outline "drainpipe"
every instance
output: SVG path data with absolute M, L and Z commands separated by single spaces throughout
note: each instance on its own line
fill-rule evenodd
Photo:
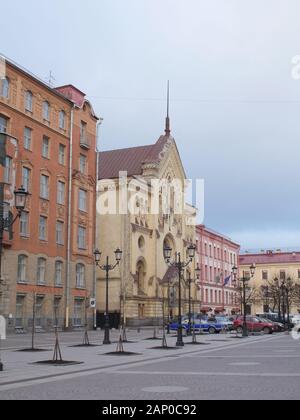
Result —
M 98 188 L 99 168 L 99 155 L 100 149 L 99 145 L 100 141 L 99 142 L 100 136 L 100 127 L 102 124 L 103 120 L 101 117 L 97 123 L 96 132 L 96 146 L 95 150 L 96 154 L 96 174 L 95 197 L 95 201 L 94 205 L 95 213 L 94 218 L 95 222 L 94 241 L 94 249 L 98 248 L 97 239 L 98 241 L 98 233 L 97 210 L 97 204 L 98 192 L 97 186 Z M 97 325 L 97 279 L 96 266 L 93 262 L 93 296 L 95 299 L 96 304 L 94 309 L 93 318 L 93 326 L 96 331 Z
M 68 195 L 68 204 L 67 227 L 67 261 L 66 278 L 65 313 L 65 328 L 68 329 L 69 327 L 70 302 L 70 290 L 71 258 L 71 242 L 72 206 L 72 188 L 73 158 L 73 137 L 74 115 L 74 110 L 75 106 L 74 104 L 71 110 L 70 129 L 70 140 L 69 163 L 69 172 Z

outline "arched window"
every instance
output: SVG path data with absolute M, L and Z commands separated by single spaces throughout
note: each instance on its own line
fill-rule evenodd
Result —
M 18 282 L 23 282 L 23 283 L 27 281 L 27 275 L 28 257 L 25 255 L 19 255 L 18 258 L 18 271 L 17 278 Z
M 80 263 L 76 265 L 76 288 L 85 288 L 85 266 L 82 264 Z
M 28 111 L 32 112 L 33 108 L 33 95 L 31 91 L 27 91 L 25 95 L 25 109 Z
M 137 265 L 137 273 L 138 289 L 138 293 L 144 292 L 145 288 L 145 266 L 143 261 L 139 261 Z
M 64 111 L 62 111 L 64 110 L 60 111 L 59 116 L 59 128 L 61 129 L 65 129 L 65 123 L 66 115 Z
M 44 258 L 38 258 L 37 269 L 37 283 L 40 284 L 44 285 L 46 282 L 46 259 Z
M 44 120 L 49 121 L 50 121 L 50 104 L 46 101 L 44 102 L 43 103 L 43 116 Z
M 4 78 L 2 81 L 1 86 L 1 96 L 4 98 L 9 98 L 9 85 L 10 83 L 8 78 Z
M 63 262 L 61 261 L 56 261 L 55 264 L 55 286 L 62 286 L 62 280 Z

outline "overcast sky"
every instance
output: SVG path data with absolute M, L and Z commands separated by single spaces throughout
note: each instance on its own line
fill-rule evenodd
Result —
M 164 130 L 166 80 L 171 79 L 171 113 L 172 133 L 176 140 L 187 174 L 191 178 L 204 178 L 206 183 L 205 224 L 239 241 L 243 248 L 300 247 L 300 177 L 299 171 L 300 133 L 300 82 L 291 77 L 291 58 L 300 54 L 300 0 L 47 0 L 12 0 L 1 4 L 0 51 L 42 78 L 47 79 L 51 69 L 54 75 L 56 85 L 71 83 L 86 92 L 96 111 L 105 120 L 101 129 L 101 146 L 103 150 L 153 143 Z

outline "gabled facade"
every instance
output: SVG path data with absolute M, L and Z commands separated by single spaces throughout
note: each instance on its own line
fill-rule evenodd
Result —
M 183 259 L 186 259 L 187 245 L 195 243 L 195 227 L 186 225 L 187 214 L 196 213 L 194 209 L 190 207 L 180 214 L 175 211 L 176 204 L 184 206 L 185 173 L 174 139 L 168 132 L 152 145 L 99 153 L 98 207 L 97 222 L 98 226 L 97 245 L 102 252 L 103 260 L 108 254 L 113 264 L 115 248 L 119 247 L 123 252 L 123 261 L 110 275 L 109 286 L 109 308 L 111 314 L 117 313 L 130 324 L 149 324 L 162 317 L 164 304 L 165 314 L 169 311 L 173 314 L 177 313 L 178 303 L 176 298 L 178 277 L 176 270 L 169 269 L 164 260 L 163 251 L 165 245 L 169 245 L 174 252 L 180 252 Z M 97 308 L 100 315 L 105 310 L 105 290 L 104 273 L 97 271 Z M 107 203 L 111 192 L 117 192 L 117 209 L 115 214 L 98 214 L 102 203 Z M 121 213 L 119 192 L 125 190 L 133 211 Z M 182 282 L 183 308 L 187 310 L 187 288 Z M 170 193 L 170 212 L 164 212 L 164 199 Z M 173 189 L 168 190 L 168 185 L 176 180 L 180 194 L 176 195 Z M 193 300 L 196 300 L 196 288 L 193 284 L 192 289 Z M 194 262 L 189 268 L 193 278 L 194 274 Z M 119 179 L 120 172 L 126 172 L 126 178 Z M 153 211 L 155 196 L 157 200 L 157 211 Z M 157 190 L 153 185 L 158 182 Z M 171 289 L 175 291 L 171 298 Z

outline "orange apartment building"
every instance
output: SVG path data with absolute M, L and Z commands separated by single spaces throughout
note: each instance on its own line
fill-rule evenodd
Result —
M 13 199 L 13 191 L 22 185 L 29 193 L 25 210 L 13 226 L 13 239 L 9 238 L 8 232 L 4 232 L 1 281 L 0 311 L 7 319 L 9 331 L 20 330 L 28 330 L 32 326 L 33 308 L 35 308 L 35 325 L 42 330 L 49 330 L 58 322 L 59 326 L 66 329 L 83 326 L 85 322 L 87 299 L 95 296 L 95 274 L 93 253 L 95 237 L 96 163 L 96 143 L 98 119 L 84 94 L 72 85 L 56 88 L 52 88 L 10 60 L 6 60 L 5 77 L 0 80 L 0 132 L 7 134 L 5 167 L 0 166 L 0 181 L 4 183 L 4 201 L 7 208 L 11 207 Z M 93 309 L 88 309 L 87 314 L 90 325 L 93 325 Z
M 200 290 L 201 302 L 200 306 L 203 313 L 220 313 L 230 315 L 239 312 L 240 308 L 237 299 L 236 289 L 231 275 L 233 266 L 237 265 L 240 250 L 240 246 L 225 236 L 210 229 L 203 225 L 198 225 L 196 228 L 196 241 L 198 261 L 201 268 L 200 276 L 198 286 Z

